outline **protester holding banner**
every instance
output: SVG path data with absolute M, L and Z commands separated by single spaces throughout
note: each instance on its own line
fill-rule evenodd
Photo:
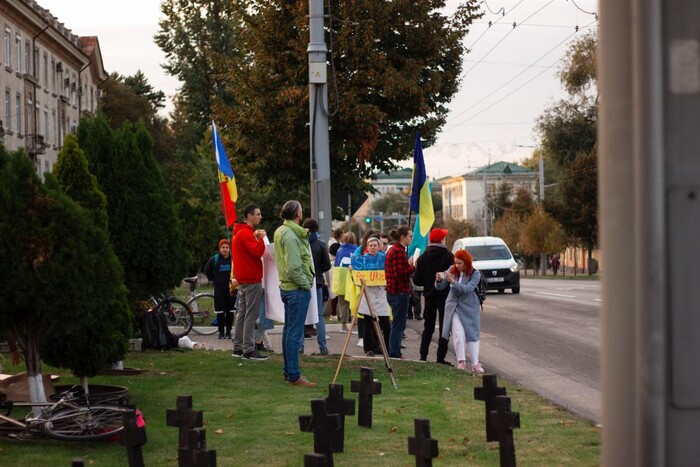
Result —
M 395 243 L 386 255 L 385 268 L 387 287 L 386 285 L 387 299 L 392 309 L 393 319 L 391 326 L 389 353 L 391 358 L 402 358 L 401 349 L 401 343 L 406 325 L 406 320 L 410 296 L 409 278 L 414 271 L 413 258 L 409 259 L 406 250 L 407 246 L 412 242 L 413 234 L 405 224 L 391 231 L 389 235 Z
M 372 275 L 365 288 L 366 298 L 361 296 L 358 313 L 364 316 L 365 327 L 363 341 L 363 348 L 367 356 L 373 356 L 382 352 L 379 339 L 383 339 L 387 350 L 389 345 L 390 329 L 390 308 L 386 298 L 386 293 L 384 267 L 384 254 L 381 250 L 381 241 L 376 237 L 370 237 L 366 242 L 367 252 L 363 255 L 364 259 L 375 258 L 379 260 L 373 263 L 367 262 L 363 271 Z M 372 321 L 370 310 L 370 306 L 377 316 L 382 335 L 377 337 Z M 358 272 L 353 267 L 353 275 Z
M 349 302 L 345 298 L 347 272 L 350 261 L 350 257 L 355 251 L 357 246 L 356 238 L 353 232 L 347 232 L 341 241 L 341 245 L 337 251 L 334 266 L 332 286 L 332 291 L 338 298 L 337 310 L 338 314 L 338 318 L 341 324 L 341 332 L 346 333 L 348 332 L 347 324 L 350 318 L 350 307 Z

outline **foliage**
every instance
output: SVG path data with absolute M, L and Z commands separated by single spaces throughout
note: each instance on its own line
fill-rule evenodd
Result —
M 237 4 L 242 4 L 244 9 L 248 2 L 219 0 L 163 0 L 160 7 L 164 17 L 159 21 L 159 31 L 155 38 L 155 43 L 165 52 L 166 62 L 162 67 L 181 82 L 180 95 L 182 110 L 187 120 L 195 129 L 197 141 L 188 148 L 193 149 L 202 137 L 211 117 L 213 99 L 220 99 L 227 105 L 234 105 L 232 96 L 236 94 L 235 89 L 227 88 L 224 78 L 226 68 L 225 57 L 235 62 L 240 59 L 238 38 L 239 18 L 237 14 Z
M 448 234 L 446 238 L 446 245 L 451 249 L 455 240 L 466 237 L 477 236 L 477 227 L 472 221 L 466 220 L 458 220 L 450 217 L 446 222 L 446 224 L 444 228 L 448 230 Z
M 173 287 L 178 284 L 185 273 L 190 260 L 185 247 L 185 239 L 175 212 L 174 204 L 152 155 L 153 141 L 142 124 L 125 124 L 121 130 L 111 131 L 103 115 L 95 118 L 82 120 L 78 130 L 79 140 L 89 159 L 91 172 L 95 174 L 107 198 L 110 232 L 115 251 L 123 267 L 130 301 L 143 299 Z
M 567 52 L 564 56 L 564 61 L 562 69 L 559 74 L 560 79 L 566 91 L 572 96 L 576 95 L 583 96 L 591 92 L 595 95 L 595 99 L 597 102 L 597 72 L 596 67 L 597 35 L 595 31 L 590 31 L 570 46 Z
M 126 352 L 126 338 L 129 332 L 129 321 L 125 298 L 126 291 L 120 281 L 120 266 L 111 249 L 106 230 L 94 222 L 92 215 L 60 191 L 58 182 L 49 174 L 45 184 L 37 176 L 29 159 L 21 152 L 8 155 L 0 147 L 0 255 L 3 260 L 0 276 L 3 286 L 0 290 L 0 313 L 14 331 L 24 350 L 28 375 L 41 375 L 40 353 L 49 362 L 70 368 L 78 376 L 91 376 L 123 357 Z
M 530 217 L 526 220 L 522 229 L 520 240 L 524 253 L 532 256 L 536 256 L 542 253 L 553 253 L 562 251 L 566 246 L 566 239 L 562 226 L 539 205 L 534 210 Z
M 149 101 L 154 111 L 164 107 L 165 95 L 164 91 L 156 91 L 140 69 L 133 76 L 120 76 L 118 81 L 120 81 L 131 89 L 136 95 L 144 97 Z
M 525 224 L 523 220 L 516 212 L 507 211 L 495 223 L 493 232 L 494 236 L 502 238 L 509 247 L 513 253 L 523 253 L 524 251 L 521 240 L 521 235 Z
M 91 213 L 96 224 L 103 229 L 107 229 L 108 223 L 108 218 L 106 210 L 106 197 L 100 189 L 96 177 L 88 170 L 88 162 L 84 152 L 78 145 L 77 137 L 73 134 L 68 134 L 64 140 L 63 147 L 58 155 L 58 159 L 53 172 L 64 192 L 72 199 Z
M 415 128 L 430 142 L 444 123 L 452 96 L 457 92 L 464 50 L 463 40 L 472 21 L 480 16 L 476 1 L 465 1 L 454 15 L 447 17 L 438 11 L 446 4 L 443 0 L 402 1 L 389 2 L 342 2 L 332 12 L 330 27 L 332 31 L 334 70 L 329 79 L 331 85 L 337 85 L 338 113 L 331 118 L 331 176 L 333 193 L 365 189 L 365 182 L 373 173 L 392 171 L 396 162 L 411 157 Z M 308 68 L 307 63 L 308 23 L 306 2 L 272 1 L 246 1 L 238 12 L 243 22 L 237 47 L 243 58 L 229 61 L 226 82 L 237 100 L 235 105 L 220 103 L 215 109 L 225 144 L 233 160 L 243 202 L 256 201 L 267 212 L 274 212 L 287 199 L 294 198 L 306 203 L 309 196 Z M 330 108 L 334 105 L 332 91 Z
M 489 209 L 493 214 L 494 218 L 497 220 L 501 218 L 505 212 L 510 207 L 511 189 L 509 184 L 505 182 L 501 182 L 498 186 L 494 197 L 490 197 L 488 201 Z
M 595 32 L 581 38 L 570 47 L 564 67 L 560 74 L 562 84 L 569 93 L 568 99 L 559 102 L 545 111 L 538 121 L 537 127 L 541 137 L 545 156 L 545 166 L 549 160 L 554 166 L 548 168 L 556 183 L 557 189 L 546 201 L 547 210 L 556 217 L 573 242 L 585 244 L 590 256 L 598 243 L 597 204 L 597 94 L 595 61 L 597 42 Z
M 139 119 L 149 121 L 155 115 L 155 111 L 147 97 L 138 94 L 130 87 L 123 82 L 121 77 L 117 73 L 112 73 L 108 79 L 101 84 L 102 95 L 99 106 L 100 111 L 104 113 L 111 127 L 115 129 L 119 128 L 126 122 L 137 122 Z
M 566 173 L 561 185 L 561 191 L 567 203 L 559 207 L 558 213 L 568 234 L 572 237 L 579 240 L 588 251 L 589 258 L 592 256 L 592 251 L 598 243 L 597 182 L 597 151 L 593 151 L 579 155 Z

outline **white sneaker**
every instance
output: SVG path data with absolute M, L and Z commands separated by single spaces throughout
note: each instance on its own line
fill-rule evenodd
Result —
M 359 347 L 363 347 L 363 340 L 362 338 L 358 340 L 357 346 Z

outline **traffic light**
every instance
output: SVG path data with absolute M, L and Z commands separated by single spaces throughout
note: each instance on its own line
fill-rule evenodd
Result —
M 365 217 L 365 223 L 370 224 L 372 222 L 372 218 L 370 216 L 366 216 L 368 217 Z

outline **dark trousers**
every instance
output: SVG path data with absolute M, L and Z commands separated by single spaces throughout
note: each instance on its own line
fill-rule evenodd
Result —
M 411 299 L 409 306 L 408 315 L 408 319 L 421 319 L 421 298 L 422 292 L 414 290 L 412 290 Z
M 371 316 L 364 315 L 363 321 L 365 322 L 364 327 L 363 348 L 365 352 L 370 351 L 380 355 L 382 352 L 380 343 L 376 334 L 373 322 Z M 390 331 L 391 329 L 389 316 L 378 316 L 379 325 L 385 345 L 388 351 Z
M 425 297 L 424 322 L 424 329 L 422 335 L 420 349 L 420 356 L 421 360 L 426 360 L 428 354 L 429 348 L 435 329 L 436 317 L 439 316 L 440 331 L 443 329 L 444 312 L 446 297 Z M 437 361 L 444 361 L 448 348 L 448 340 L 439 337 L 438 342 Z

